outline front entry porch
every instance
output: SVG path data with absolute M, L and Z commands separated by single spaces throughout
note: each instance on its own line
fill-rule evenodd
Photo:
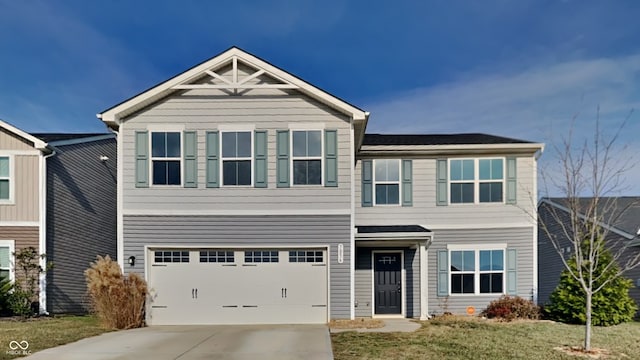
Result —
M 394 317 L 427 319 L 427 284 L 427 250 L 432 238 L 432 233 L 426 228 L 416 225 L 404 226 L 357 226 L 355 270 L 355 317 L 377 317 L 390 318 Z

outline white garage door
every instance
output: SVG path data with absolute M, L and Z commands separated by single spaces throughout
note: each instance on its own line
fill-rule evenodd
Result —
M 327 323 L 327 282 L 326 249 L 151 249 L 148 259 L 150 263 L 148 276 L 151 298 L 148 308 L 148 322 L 152 325 L 205 324 L 278 324 Z

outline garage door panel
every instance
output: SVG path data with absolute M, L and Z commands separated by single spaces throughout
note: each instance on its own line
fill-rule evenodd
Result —
M 310 253 L 317 256 L 308 263 L 305 258 L 289 258 L 290 254 L 307 254 L 303 252 L 290 252 L 286 250 L 235 249 L 231 255 L 229 250 L 212 250 L 190 249 L 190 261 L 186 263 L 157 264 L 153 262 L 149 267 L 148 280 L 156 295 L 149 312 L 149 324 L 272 324 L 327 323 L 327 280 L 326 251 L 319 248 Z M 154 252 L 158 250 L 151 250 L 151 259 L 155 259 Z M 197 289 L 197 296 L 189 292 Z

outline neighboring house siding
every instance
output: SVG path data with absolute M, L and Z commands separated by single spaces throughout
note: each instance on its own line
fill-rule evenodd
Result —
M 88 310 L 84 272 L 97 255 L 103 256 L 109 255 L 112 259 L 116 259 L 116 170 L 116 147 L 115 138 L 56 147 L 56 155 L 47 159 L 47 250 L 48 260 L 54 264 L 47 277 L 47 310 L 53 313 L 82 313 Z M 110 159 L 103 162 L 99 157 L 104 155 Z
M 33 144 L 25 140 L 2 128 L 0 128 L 0 149 L 22 150 L 25 151 L 35 151 Z
M 145 245 L 154 246 L 176 246 L 212 247 L 221 246 L 254 247 L 315 245 L 322 246 L 330 245 L 330 267 L 329 282 L 331 318 L 350 318 L 350 271 L 351 265 L 350 230 L 350 216 L 334 216 L 124 216 L 124 235 L 125 239 L 124 254 L 125 259 L 132 255 L 136 257 L 136 267 L 132 268 L 126 263 L 124 267 L 125 271 L 144 274 L 145 264 Z M 344 244 L 344 260 L 342 264 L 337 263 L 337 252 L 338 244 Z M 316 286 L 325 286 L 323 283 Z
M 372 316 L 374 306 L 373 301 L 373 285 L 372 250 L 383 252 L 386 250 L 397 250 L 394 248 L 371 248 L 361 247 L 356 249 L 355 284 L 355 301 L 358 305 L 355 308 L 355 317 L 368 317 Z M 405 292 L 405 302 L 403 305 L 403 309 L 407 317 L 420 317 L 420 272 L 419 255 L 415 249 L 404 249 L 404 267 L 405 283 L 404 288 Z
M 362 179 L 362 160 L 357 161 L 355 171 L 355 197 L 356 225 L 405 224 L 420 224 L 428 228 L 435 227 L 439 228 L 483 226 L 489 224 L 503 226 L 521 226 L 525 224 L 533 224 L 536 197 L 534 183 L 534 157 L 517 157 L 517 205 L 491 203 L 483 204 L 458 204 L 443 206 L 436 206 L 436 158 L 413 158 L 413 196 L 412 206 L 382 206 L 362 207 L 361 193 Z M 475 158 L 471 155 L 462 158 Z M 406 158 L 400 156 L 396 158 Z
M 32 226 L 0 226 L 0 240 L 14 240 L 15 250 L 16 253 L 25 248 L 32 247 L 38 251 L 39 247 L 39 228 Z M 16 280 L 24 280 L 24 275 L 21 271 L 16 269 Z M 14 257 L 11 258 L 15 261 Z
M 14 155 L 12 158 L 14 163 L 12 170 L 14 171 L 13 178 L 16 182 L 13 184 L 14 192 L 14 200 L 12 204 L 0 204 L 0 224 L 3 222 L 34 222 L 39 221 L 39 155 Z M 0 156 L 2 153 L 2 149 L 0 149 Z
M 141 214 L 145 211 L 170 208 L 174 211 L 202 211 L 211 210 L 267 212 L 277 209 L 292 210 L 341 210 L 348 214 L 351 210 L 351 173 L 352 169 L 351 126 L 347 117 L 329 107 L 293 91 L 271 90 L 254 90 L 243 96 L 232 96 L 212 90 L 205 92 L 192 90 L 171 96 L 128 118 L 120 128 L 123 141 L 123 187 L 124 211 L 134 210 Z M 197 188 L 166 187 L 135 188 L 135 131 L 147 130 L 150 125 L 154 129 L 162 129 L 162 125 L 173 126 L 184 125 L 184 130 L 197 131 L 197 161 L 198 167 Z M 206 188 L 206 131 L 217 131 L 220 125 L 224 128 L 220 131 L 233 131 L 236 125 L 241 131 L 244 126 L 255 126 L 255 130 L 268 130 L 267 188 L 230 187 Z M 318 185 L 298 186 L 292 185 L 288 188 L 276 188 L 276 130 L 296 129 L 296 125 L 298 130 L 316 129 L 337 130 L 338 187 L 326 187 Z
M 429 300 L 429 314 L 447 311 L 454 313 L 465 313 L 468 306 L 476 307 L 476 313 L 482 311 L 488 304 L 492 300 L 499 298 L 501 294 L 479 295 L 451 295 L 444 297 L 437 297 L 437 254 L 438 250 L 446 250 L 448 244 L 478 245 L 483 244 L 506 244 L 508 249 L 517 249 L 517 295 L 527 299 L 532 299 L 533 281 L 535 275 L 533 269 L 533 228 L 502 228 L 498 229 L 471 229 L 439 230 L 434 232 L 433 244 L 428 249 L 428 264 L 429 284 L 428 288 Z

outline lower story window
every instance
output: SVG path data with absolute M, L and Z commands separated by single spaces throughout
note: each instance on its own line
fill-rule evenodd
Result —
M 490 250 L 454 250 L 450 251 L 450 266 L 451 294 L 479 294 L 504 293 L 504 249 L 492 249 Z
M 0 246 L 0 278 L 9 279 L 11 278 L 11 270 L 10 266 L 11 256 L 11 248 L 8 246 Z

